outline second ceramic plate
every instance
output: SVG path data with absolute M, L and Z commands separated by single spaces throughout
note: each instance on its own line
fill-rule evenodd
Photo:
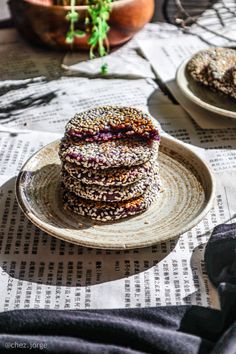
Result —
M 60 161 L 58 157 L 59 141 L 55 141 L 40 150 L 29 159 L 23 167 L 17 179 L 16 191 L 19 204 L 26 216 L 37 226 L 49 234 L 69 242 L 89 247 L 107 249 L 125 249 L 145 247 L 176 237 L 195 226 L 206 214 L 210 210 L 214 196 L 214 178 L 203 160 L 184 144 L 170 138 L 163 136 L 161 141 L 159 157 L 160 175 L 162 183 L 162 190 L 157 201 L 145 213 L 115 222 L 106 223 L 98 222 L 70 212 L 63 209 L 62 197 L 60 186 Z
M 193 102 L 202 108 L 218 115 L 230 118 L 236 118 L 236 109 L 235 100 L 229 98 L 225 95 L 214 92 L 208 88 L 194 81 L 188 73 L 186 67 L 190 59 L 186 59 L 180 66 L 177 71 L 176 76 L 176 81 L 179 88 L 186 98 Z

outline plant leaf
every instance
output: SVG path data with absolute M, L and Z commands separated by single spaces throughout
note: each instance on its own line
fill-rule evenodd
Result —
M 80 30 L 75 30 L 74 33 L 75 38 L 76 37 L 80 37 L 80 38 L 85 36 L 86 34 L 84 31 Z
M 101 74 L 103 74 L 103 75 L 108 73 L 108 65 L 109 64 L 106 63 L 102 64 L 100 70 L 101 70 Z
M 72 32 L 68 32 L 66 36 L 66 39 L 65 40 L 67 44 L 72 44 L 74 41 L 74 36 Z
M 79 18 L 79 14 L 75 11 L 72 11 L 68 13 L 66 17 L 67 20 L 71 22 L 77 22 Z

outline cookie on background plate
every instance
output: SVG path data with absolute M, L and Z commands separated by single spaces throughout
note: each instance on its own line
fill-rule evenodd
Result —
M 232 98 L 236 99 L 236 50 L 234 49 L 223 47 L 218 47 L 214 48 L 210 48 L 199 52 L 191 58 L 187 65 L 188 72 L 193 78 L 196 81 L 210 87 L 213 91 L 221 92 Z

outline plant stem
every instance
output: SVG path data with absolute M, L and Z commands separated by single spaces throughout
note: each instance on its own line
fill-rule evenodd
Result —
M 70 2 L 71 8 L 71 12 L 74 12 L 75 10 L 75 4 L 76 0 L 70 0 L 71 4 Z M 70 26 L 71 33 L 72 32 L 74 32 L 74 21 L 71 21 Z

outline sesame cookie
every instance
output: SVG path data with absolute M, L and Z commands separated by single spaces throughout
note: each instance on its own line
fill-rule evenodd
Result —
M 75 194 L 80 197 L 96 201 L 111 202 L 117 202 L 131 199 L 136 198 L 141 195 L 149 188 L 152 186 L 157 178 L 158 173 L 157 168 L 154 170 L 150 170 L 143 179 L 127 186 L 113 186 L 105 187 L 107 186 L 90 185 L 82 184 L 79 180 L 74 178 L 69 175 L 66 171 L 62 172 L 62 176 L 61 179 L 65 189 Z
M 157 126 L 152 118 L 147 114 L 138 109 L 129 107 L 107 106 L 89 109 L 88 111 L 76 114 L 68 123 L 66 126 L 66 136 L 70 139 L 77 142 L 82 141 L 92 142 L 97 141 L 107 141 L 121 139 L 128 137 L 141 138 L 147 140 L 160 140 L 160 138 Z
M 208 66 L 211 61 L 215 58 L 216 54 L 216 50 L 215 48 L 211 48 L 209 49 L 200 51 L 191 58 L 187 65 L 187 69 L 188 73 L 192 76 L 194 80 L 199 82 L 205 85 L 209 85 L 209 79 Z
M 91 217 L 93 219 L 101 221 L 107 221 L 116 220 L 141 213 L 148 209 L 152 203 L 156 201 L 159 195 L 160 187 L 159 179 L 157 178 L 151 188 L 148 188 L 145 193 L 137 198 L 126 201 L 112 203 L 106 202 L 101 202 L 93 201 L 76 196 L 74 193 L 65 190 L 63 195 L 64 205 L 65 209 L 67 209 L 78 214 Z
M 135 166 L 128 167 L 114 168 L 99 170 L 90 169 L 82 168 L 75 163 L 65 162 L 62 167 L 69 175 L 76 179 L 79 179 L 83 184 L 90 185 L 113 186 L 126 186 L 130 184 L 134 183 L 144 178 L 151 169 L 154 163 L 157 164 L 156 160 L 151 160 L 143 164 Z
M 236 50 L 228 48 L 217 47 L 201 51 L 194 56 L 187 64 L 187 69 L 189 73 L 193 78 L 195 80 L 209 87 L 215 91 L 221 92 L 231 97 L 236 99 L 235 73 L 236 61 Z
M 104 169 L 118 167 L 129 167 L 143 164 L 153 158 L 157 158 L 159 145 L 159 141 L 146 141 L 138 139 L 120 139 L 103 142 L 80 142 L 72 144 L 70 140 L 64 138 L 61 142 L 59 150 L 59 155 L 63 163 L 64 162 L 74 163 L 83 168 Z
M 236 71 L 236 52 L 235 50 L 234 56 L 228 57 L 225 59 L 223 55 L 221 56 L 223 57 L 209 64 L 209 71 L 211 72 L 212 78 L 212 86 L 219 91 L 224 93 L 236 99 L 236 84 L 235 79 L 236 79 L 235 75 Z

